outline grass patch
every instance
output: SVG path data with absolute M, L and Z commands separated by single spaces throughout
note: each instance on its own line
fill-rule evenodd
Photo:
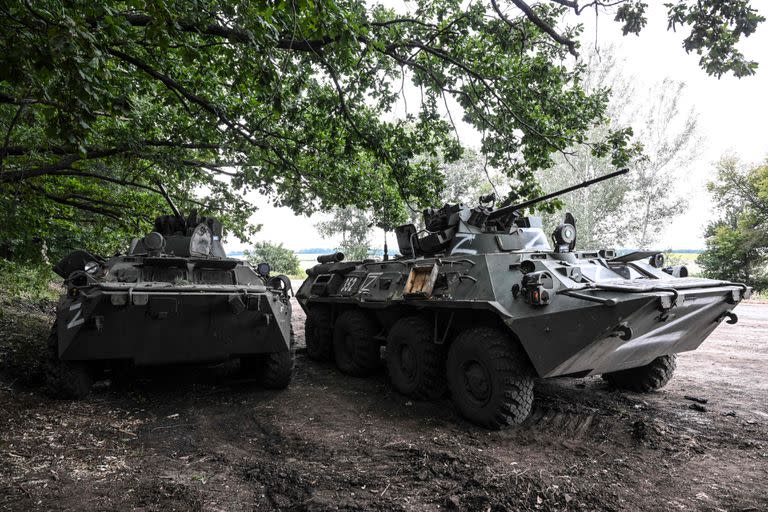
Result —
M 54 273 L 48 265 L 20 263 L 0 258 L 0 290 L 7 298 L 35 302 L 44 302 L 55 301 L 63 291 L 61 284 L 61 278 Z
M 55 305 L 59 295 L 63 292 L 60 278 L 53 273 L 49 265 L 20 263 L 0 258 L 0 371 L 5 380 L 31 386 L 40 385 L 44 379 L 44 367 L 48 338 L 55 313 Z
M 11 298 L 0 293 L 0 371 L 5 379 L 25 385 L 34 386 L 42 384 L 44 377 L 44 366 L 46 354 L 47 342 L 54 316 L 54 306 L 52 302 L 34 304 L 22 302 L 17 298 Z

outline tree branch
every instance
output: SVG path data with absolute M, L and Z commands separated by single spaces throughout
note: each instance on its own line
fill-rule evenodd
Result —
M 148 146 L 149 147 L 163 147 L 181 149 L 203 149 L 218 150 L 222 148 L 221 144 L 200 142 L 182 142 L 167 140 L 142 140 L 133 142 L 134 147 Z M 73 155 L 76 149 L 57 146 L 35 148 L 20 146 L 8 146 L 10 147 L 0 149 L 0 157 L 11 156 L 24 156 L 33 153 L 49 153 L 60 156 Z M 98 148 L 87 148 L 85 153 L 98 153 L 105 150 Z M 124 149 L 128 149 L 130 146 L 120 146 Z
M 576 42 L 558 33 L 547 23 L 539 17 L 531 7 L 521 0 L 511 0 L 525 15 L 529 20 L 546 33 L 555 41 L 567 47 L 569 51 L 573 56 L 578 57 L 578 53 L 576 50 Z M 496 0 L 491 0 L 494 9 L 506 23 L 511 23 L 501 11 Z
M 270 146 L 262 141 L 257 140 L 240 125 L 230 120 L 223 110 L 219 106 L 196 94 L 185 87 L 175 80 L 157 71 L 138 58 L 134 57 L 114 48 L 108 48 L 107 52 L 121 60 L 129 63 L 165 85 L 170 90 L 174 90 L 190 101 L 198 105 L 211 114 L 241 136 L 252 145 L 265 149 L 270 149 Z
M 239 28 L 232 28 L 217 24 L 199 25 L 189 20 L 179 19 L 173 22 L 184 32 L 225 38 L 231 41 L 251 44 L 255 42 L 253 35 L 250 31 Z M 312 52 L 317 52 L 327 45 L 337 41 L 337 37 L 326 37 L 314 40 L 286 38 L 276 39 L 276 45 L 278 49 Z M 140 14 L 124 13 L 125 18 L 132 26 L 145 27 L 156 21 L 152 16 Z
M 3 168 L 6 154 L 9 146 L 11 134 L 19 118 L 23 111 L 26 107 L 26 105 L 22 104 L 18 106 L 18 107 L 14 116 L 10 122 L 5 136 L 3 146 L 1 151 L 0 149 L 0 174 L 2 174 L 4 169 Z
M 31 184 L 27 184 L 32 190 L 57 203 L 93 213 L 106 216 L 120 222 L 121 218 L 120 214 L 114 211 L 89 204 L 76 201 L 71 201 L 69 198 L 57 196 L 49 193 L 42 188 Z

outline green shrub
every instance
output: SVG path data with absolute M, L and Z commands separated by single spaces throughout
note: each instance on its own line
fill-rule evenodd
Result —
M 21 302 L 18 298 L 12 299 L 0 295 L 0 371 L 4 376 L 12 381 L 27 385 L 37 385 L 42 384 L 44 377 L 44 369 L 47 347 L 47 341 L 53 319 L 53 306 L 50 302 L 43 306 Z
M 7 298 L 36 302 L 56 300 L 62 291 L 61 284 L 61 278 L 52 271 L 49 265 L 42 264 L 20 263 L 0 258 L 0 290 Z
M 274 274 L 298 275 L 302 274 L 299 260 L 292 251 L 281 244 L 276 244 L 269 242 L 259 242 L 254 245 L 253 251 L 245 250 L 244 255 L 249 262 L 254 266 L 264 262 L 269 264 Z

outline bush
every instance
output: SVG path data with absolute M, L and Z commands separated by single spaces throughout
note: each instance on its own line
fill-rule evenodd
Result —
M 768 164 L 753 166 L 741 164 L 736 158 L 729 157 L 721 159 L 717 166 L 717 179 L 707 185 L 718 205 L 719 217 L 712 220 L 705 231 L 706 249 L 698 258 L 697 262 L 702 268 L 704 277 L 742 282 L 751 286 L 757 291 L 768 291 L 768 225 Z
M 39 385 L 43 383 L 44 377 L 44 367 L 47 350 L 47 342 L 53 318 L 53 303 L 45 303 L 36 305 L 5 297 L 0 294 L 0 372 L 9 379 L 24 385 Z
M 47 342 L 55 310 L 55 302 L 62 291 L 60 284 L 61 280 L 47 264 L 20 263 L 0 258 L 0 371 L 12 380 L 25 385 L 39 385 L 43 381 Z
M 257 242 L 252 251 L 244 250 L 244 255 L 249 262 L 254 265 L 265 262 L 269 264 L 273 273 L 291 275 L 297 275 L 301 274 L 300 261 L 291 250 L 286 248 L 281 244 L 276 244 L 269 242 Z
M 0 258 L 0 291 L 8 298 L 34 302 L 38 302 L 57 300 L 62 290 L 60 284 L 62 279 L 52 271 L 50 265 L 44 264 L 20 263 Z

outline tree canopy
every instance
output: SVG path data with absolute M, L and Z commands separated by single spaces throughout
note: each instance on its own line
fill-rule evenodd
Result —
M 296 275 L 301 275 L 300 261 L 291 249 L 283 247 L 282 243 L 274 243 L 267 241 L 255 243 L 252 250 L 248 250 L 244 251 L 244 256 L 254 267 L 261 263 L 268 263 L 271 268 L 271 273 L 275 274 Z
M 336 249 L 344 253 L 346 259 L 351 261 L 367 259 L 371 248 L 371 242 L 370 237 L 371 229 L 374 224 L 366 210 L 352 207 L 346 208 L 335 207 L 332 211 L 331 217 L 318 223 L 315 227 L 323 238 L 330 238 L 341 234 L 341 241 Z
M 629 164 L 632 172 L 620 179 L 608 180 L 564 195 L 558 199 L 563 208 L 574 215 L 577 223 L 577 249 L 614 248 L 652 248 L 671 219 L 685 208 L 686 202 L 680 189 L 691 162 L 702 149 L 696 110 L 685 111 L 682 107 L 686 84 L 668 79 L 638 88 L 636 78 L 618 58 L 613 48 L 605 47 L 589 54 L 583 85 L 587 91 L 606 85 L 610 86 L 612 93 L 606 112 L 609 122 L 591 129 L 589 133 L 596 140 L 602 139 L 611 125 L 629 125 L 644 148 Z M 608 173 L 612 170 L 609 160 L 592 156 L 583 146 L 573 148 L 570 154 L 555 156 L 555 165 L 536 174 L 542 185 L 549 193 Z M 544 217 L 549 231 L 563 221 L 562 212 L 548 212 Z
M 237 0 L 138 0 L 118 1 L 8 0 L 0 5 L 0 210 L 5 220 L 2 253 L 13 258 L 39 253 L 40 240 L 85 241 L 88 248 L 114 248 L 123 236 L 145 230 L 154 215 L 165 209 L 158 191 L 161 182 L 184 210 L 194 208 L 222 217 L 230 231 L 244 240 L 254 230 L 244 193 L 259 191 L 302 214 L 337 205 L 404 213 L 404 204 L 423 206 L 436 200 L 443 184 L 437 163 L 458 158 L 462 154 L 451 116 L 442 115 L 449 104 L 459 104 L 461 118 L 483 135 L 482 154 L 515 183 L 514 196 L 523 197 L 539 192 L 533 171 L 550 166 L 553 155 L 579 143 L 620 167 L 629 160 L 631 130 L 616 126 L 600 141 L 587 140 L 588 129 L 604 119 L 608 90 L 585 92 L 581 85 L 583 65 L 567 58 L 578 53 L 580 26 L 566 26 L 564 16 L 590 8 L 613 13 L 626 34 L 636 34 L 646 25 L 646 2 L 553 0 L 532 4 L 519 0 L 499 1 L 418 0 L 399 10 L 354 0 L 303 0 L 252 2 Z M 679 0 L 668 5 L 669 28 L 689 31 L 684 50 L 701 54 L 701 66 L 710 74 L 750 75 L 756 68 L 735 46 L 763 21 L 746 0 Z M 406 82 L 420 91 L 420 102 L 402 118 L 391 115 Z
M 726 156 L 717 163 L 717 179 L 707 184 L 718 206 L 720 215 L 710 222 L 706 230 L 706 249 L 697 259 L 697 263 L 702 267 L 705 277 L 738 281 L 746 283 L 758 290 L 768 289 L 768 163 L 755 166 L 746 166 L 733 156 Z

